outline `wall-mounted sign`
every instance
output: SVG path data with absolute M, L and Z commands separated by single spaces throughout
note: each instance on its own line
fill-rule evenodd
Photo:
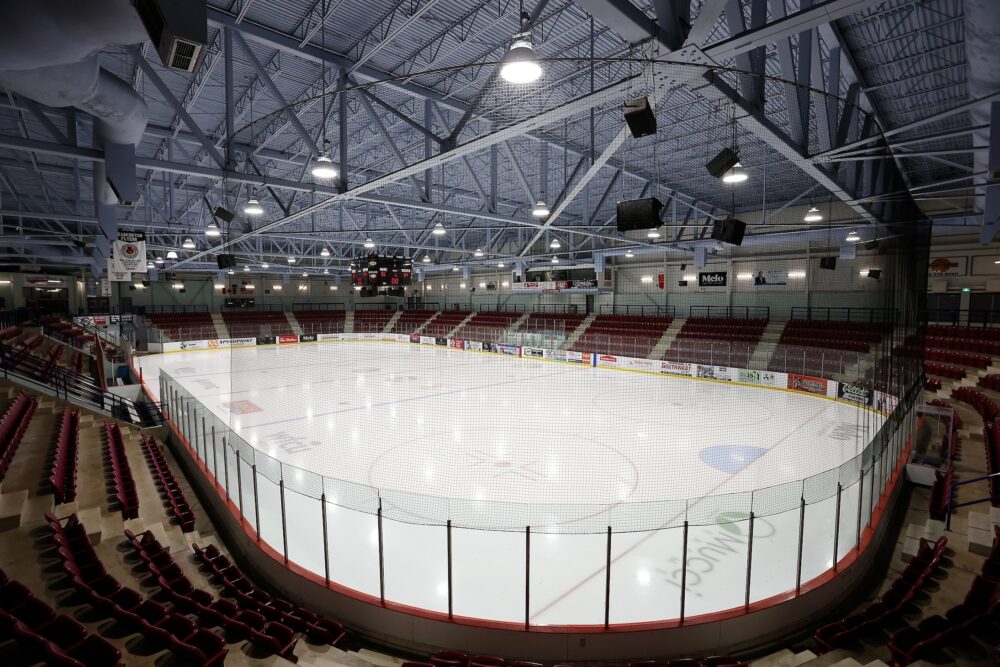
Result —
M 698 277 L 698 281 L 699 287 L 723 287 L 727 285 L 727 271 L 718 271 L 716 272 L 699 272 Z
M 939 256 L 930 258 L 928 273 L 929 277 L 944 277 L 963 276 L 967 275 L 968 265 L 968 257 L 964 256 L 949 256 L 945 257 Z

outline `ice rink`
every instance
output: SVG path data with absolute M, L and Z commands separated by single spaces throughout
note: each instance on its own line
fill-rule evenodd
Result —
M 629 372 L 403 343 L 373 342 L 328 342 L 151 355 L 139 359 L 148 390 L 157 394 L 161 369 L 258 451 L 308 472 L 373 488 L 408 518 L 384 523 L 386 600 L 436 611 L 447 610 L 446 536 L 444 526 L 435 524 L 442 503 L 462 507 L 464 527 L 481 511 L 485 526 L 495 525 L 511 512 L 545 517 L 544 526 L 532 527 L 529 619 L 534 625 L 603 623 L 607 534 L 590 530 L 595 522 L 612 526 L 611 623 L 670 619 L 679 615 L 682 523 L 690 517 L 686 617 L 741 606 L 745 595 L 748 531 L 744 506 L 773 494 L 777 505 L 796 508 L 755 520 L 750 598 L 758 600 L 795 588 L 800 496 L 806 498 L 802 577 L 805 582 L 832 566 L 835 548 L 839 559 L 855 544 L 859 506 L 870 507 L 871 480 L 842 479 L 840 530 L 835 531 L 837 473 L 814 488 L 795 482 L 834 469 L 861 453 L 884 421 L 876 412 L 810 395 L 721 382 Z M 453 597 L 455 615 L 518 622 L 525 621 L 525 535 L 521 532 L 462 529 L 453 529 Z M 378 595 L 377 537 L 373 516 L 340 506 L 327 492 L 331 579 L 355 590 Z M 289 559 L 322 576 L 324 569 L 319 510 L 312 498 L 287 497 Z M 258 490 L 262 537 L 281 551 L 280 510 L 266 484 Z

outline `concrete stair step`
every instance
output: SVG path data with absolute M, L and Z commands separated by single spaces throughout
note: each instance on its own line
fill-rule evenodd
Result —
M 831 667 L 846 659 L 853 659 L 848 651 L 841 649 L 836 649 L 827 653 L 818 656 L 810 660 L 798 664 L 805 665 L 809 667 Z M 847 667 L 845 665 L 840 667 Z
M 379 667 L 399 667 L 404 661 L 403 659 L 381 653 L 364 648 L 358 651 L 358 657 L 370 664 Z
M 796 653 L 788 649 L 783 649 L 774 653 L 759 659 L 755 660 L 750 663 L 751 667 L 794 667 L 808 662 L 817 658 L 816 654 L 809 650 Z
M 21 490 L 4 493 L 0 493 L 0 532 L 17 528 L 21 525 L 21 521 L 28 495 L 28 490 Z

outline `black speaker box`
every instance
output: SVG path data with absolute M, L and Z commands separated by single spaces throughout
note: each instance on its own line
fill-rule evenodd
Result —
M 214 216 L 227 223 L 232 221 L 235 217 L 234 213 L 220 206 L 214 210 Z
M 656 197 L 641 199 L 621 201 L 617 203 L 617 229 L 621 232 L 634 230 L 649 229 L 659 227 L 661 223 L 659 218 L 662 204 Z
M 736 164 L 739 160 L 739 155 L 733 150 L 727 147 L 721 150 L 711 161 L 706 164 L 706 168 L 712 176 L 720 178 Z
M 881 273 L 881 269 L 870 269 L 868 272 L 867 277 L 877 280 L 880 279 Z
M 864 248 L 867 250 L 873 250 L 879 248 L 879 240 L 872 240 L 864 243 Z
M 624 116 L 631 133 L 634 138 L 639 138 L 655 134 L 657 129 L 657 124 L 655 115 L 646 97 L 642 97 L 626 101 L 624 105 Z
M 740 246 L 744 237 L 746 224 L 742 221 L 732 218 L 721 220 L 714 220 L 711 238 L 731 245 Z
M 684 287 L 688 286 L 688 281 L 684 280 L 681 280 L 677 282 L 679 287 Z
M 235 268 L 236 266 L 236 259 L 234 255 L 230 254 L 219 254 L 217 257 L 217 265 L 220 270 Z
M 838 257 L 830 256 L 828 257 L 822 257 L 820 260 L 820 269 L 834 270 L 836 269 L 837 261 Z

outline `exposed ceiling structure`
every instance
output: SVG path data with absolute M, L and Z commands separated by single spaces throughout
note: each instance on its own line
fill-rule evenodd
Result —
M 0 261 L 95 268 L 95 240 L 115 229 L 145 231 L 152 259 L 174 249 L 180 258 L 164 267 L 181 271 L 215 271 L 217 252 L 230 252 L 255 272 L 296 257 L 296 272 L 344 271 L 372 239 L 380 252 L 432 259 L 430 270 L 511 262 L 527 265 L 551 259 L 551 238 L 560 239 L 559 255 L 573 259 L 670 248 L 692 253 L 714 220 L 735 214 L 751 222 L 748 236 L 810 232 L 810 225 L 766 213 L 822 203 L 829 223 L 850 226 L 886 221 L 909 191 L 927 211 L 969 225 L 991 222 L 988 157 L 990 102 L 1000 97 L 993 56 L 968 62 L 966 26 L 995 12 L 986 0 L 532 0 L 523 5 L 513 1 L 429 0 L 209 0 L 206 54 L 192 74 L 164 68 L 150 42 L 118 43 L 98 51 L 99 67 L 127 83 L 145 103 L 149 119 L 134 151 L 135 193 L 128 205 L 96 200 L 106 179 L 122 200 L 121 163 L 133 170 L 89 113 L 49 105 L 10 82 L 0 96 Z M 649 196 L 664 201 L 662 238 L 615 231 L 616 201 Z M 499 65 L 524 22 L 545 73 L 534 83 L 516 86 L 497 76 Z M 735 138 L 750 186 L 729 188 L 707 172 L 704 164 Z M 645 94 L 654 104 L 659 132 L 636 140 L 623 123 L 622 101 Z M 204 234 L 218 205 L 238 213 L 218 239 Z M 328 155 L 341 176 L 321 181 L 310 176 L 310 161 L 318 155 Z M 246 216 L 242 209 L 249 198 L 259 199 L 263 214 Z M 546 218 L 531 215 L 539 199 L 552 210 Z M 996 231 L 985 223 L 984 241 Z

